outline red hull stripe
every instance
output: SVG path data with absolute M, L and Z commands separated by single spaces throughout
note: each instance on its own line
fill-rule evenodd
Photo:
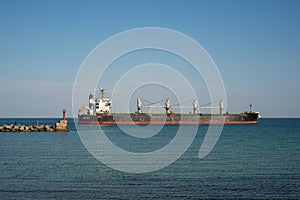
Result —
M 222 122 L 214 121 L 199 121 L 201 122 L 194 121 L 196 122 L 190 121 L 153 121 L 149 122 L 139 121 L 135 122 L 131 121 L 117 121 L 119 122 L 113 121 L 100 122 L 90 121 L 80 121 L 77 123 L 82 124 L 98 124 L 107 125 L 124 124 L 128 124 L 126 125 L 135 124 L 139 125 L 158 124 L 165 124 L 169 125 L 188 124 L 256 124 L 259 122 L 257 121 L 226 121 Z

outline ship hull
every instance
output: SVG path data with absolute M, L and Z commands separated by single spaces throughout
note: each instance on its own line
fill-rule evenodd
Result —
M 104 115 L 106 114 L 100 115 L 78 115 L 78 124 L 97 124 L 104 125 L 127 124 L 135 124 L 139 125 L 158 124 L 174 125 L 179 124 L 258 124 L 258 113 L 241 113 L 243 114 L 223 115 L 211 115 L 205 114 L 207 115 L 197 114 L 198 115 L 190 114 L 176 114 L 172 115 L 158 114 L 114 114 Z

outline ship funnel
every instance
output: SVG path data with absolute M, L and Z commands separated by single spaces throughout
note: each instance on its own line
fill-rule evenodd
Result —
M 94 95 L 91 93 L 90 92 L 89 99 L 89 109 L 92 110 L 94 109 L 94 103 L 95 105 L 94 99 Z

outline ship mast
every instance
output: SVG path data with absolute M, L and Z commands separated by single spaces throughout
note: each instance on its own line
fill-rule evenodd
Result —
M 198 105 L 197 100 L 198 99 L 194 99 L 193 102 L 193 114 L 197 114 Z
M 102 87 L 100 90 L 101 94 L 101 98 L 103 101 L 105 97 L 105 93 L 108 92 L 104 89 Z
M 219 105 L 220 115 L 224 114 L 223 113 L 224 105 L 224 101 L 222 100 L 220 100 Z
M 138 109 L 137 113 L 140 114 L 142 113 L 142 109 L 141 111 L 142 107 L 142 103 L 140 98 L 137 98 L 137 109 Z

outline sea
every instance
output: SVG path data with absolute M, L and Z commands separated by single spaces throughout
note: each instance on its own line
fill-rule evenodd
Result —
M 0 199 L 300 199 L 300 118 L 262 118 L 257 125 L 225 125 L 214 147 L 206 157 L 199 159 L 199 152 L 209 125 L 200 125 L 192 143 L 178 159 L 169 165 L 153 171 L 142 173 L 132 173 L 114 169 L 95 158 L 87 149 L 75 127 L 76 120 L 68 119 L 71 131 L 67 133 L 57 132 L 33 132 L 29 133 L 11 132 L 0 132 Z M 105 133 L 112 143 L 127 151 L 138 151 L 142 153 L 148 153 L 164 147 L 174 138 L 180 125 L 167 125 L 160 130 L 159 134 L 146 138 L 137 139 L 127 134 L 117 126 L 104 126 Z M 54 124 L 58 119 L 22 119 L 0 119 L 0 125 L 17 123 L 16 124 L 34 125 L 38 120 L 40 124 Z M 92 125 L 82 125 L 81 130 L 87 134 L 92 130 Z M 166 158 L 178 153 L 175 148 L 166 152 Z M 118 166 L 121 170 L 123 166 Z

